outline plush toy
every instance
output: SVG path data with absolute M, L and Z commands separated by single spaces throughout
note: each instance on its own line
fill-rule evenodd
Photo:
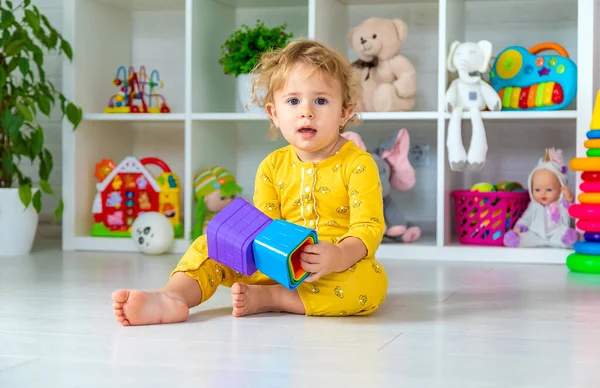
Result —
M 407 129 L 402 129 L 391 139 L 380 144 L 375 151 L 370 152 L 377 164 L 380 176 L 384 206 L 384 215 L 386 226 L 385 237 L 398 241 L 411 242 L 415 241 L 421 236 L 421 230 L 418 226 L 410 225 L 405 218 L 397 201 L 391 194 L 393 189 L 401 191 L 406 191 L 412 188 L 416 182 L 415 172 L 409 161 L 408 156 L 410 145 L 410 139 Z M 360 135 L 355 132 L 346 132 L 341 135 L 352 141 L 365 151 L 367 149 Z
M 140 212 L 132 225 L 131 232 L 131 237 L 138 248 L 143 253 L 149 255 L 159 255 L 168 251 L 171 247 L 174 241 L 174 229 L 171 223 L 164 214 L 157 212 L 152 211 L 148 212 Z
M 229 204 L 242 190 L 231 173 L 223 167 L 217 166 L 212 166 L 196 174 L 194 182 L 195 198 L 197 199 L 196 214 L 196 218 L 192 236 L 194 240 L 205 233 L 208 223 L 215 215 Z
M 415 104 L 415 95 L 417 88 L 417 77 L 415 68 L 409 59 L 399 54 L 407 34 L 407 26 L 405 22 L 399 19 L 368 18 L 359 25 L 349 30 L 348 37 L 349 42 L 359 59 L 353 63 L 354 70 L 362 84 L 362 99 L 359 99 L 357 109 L 361 111 L 376 111 L 380 112 L 395 111 L 408 111 L 413 109 Z
M 478 42 L 453 42 L 450 47 L 447 60 L 447 66 L 449 71 L 458 73 L 458 78 L 451 83 L 445 95 L 445 102 L 447 110 L 452 112 L 448 127 L 447 145 L 450 168 L 455 171 L 463 171 L 468 167 L 472 170 L 480 170 L 485 164 L 488 148 L 485 130 L 480 112 L 487 106 L 492 111 L 501 111 L 501 99 L 495 90 L 483 80 L 481 74 L 487 71 L 492 53 L 492 44 L 488 41 L 483 40 Z M 472 134 L 468 155 L 465 150 L 461 135 L 462 114 L 464 110 L 471 112 Z

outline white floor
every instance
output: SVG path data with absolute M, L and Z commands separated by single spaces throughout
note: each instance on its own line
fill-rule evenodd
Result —
M 78 387 L 174 387 L 415 387 L 419 388 L 518 387 L 600 387 L 600 277 L 571 274 L 562 266 L 384 261 L 391 279 L 388 301 L 378 313 L 369 317 L 347 318 L 314 318 L 273 314 L 236 319 L 230 315 L 229 290 L 224 288 L 208 304 L 194 310 L 189 321 L 181 324 L 123 328 L 112 316 L 110 294 L 117 287 L 158 288 L 179 258 L 90 253 L 63 253 L 54 248 L 41 246 L 29 257 L 0 259 L 0 387 Z

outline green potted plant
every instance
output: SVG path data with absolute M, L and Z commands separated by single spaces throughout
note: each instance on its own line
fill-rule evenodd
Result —
M 245 24 L 239 29 L 233 32 L 221 46 L 221 56 L 218 61 L 221 64 L 226 75 L 233 75 L 237 77 L 237 83 L 238 97 L 243 107 L 247 105 L 251 99 L 251 87 L 249 74 L 256 64 L 261 55 L 265 52 L 275 49 L 285 47 L 293 36 L 293 33 L 285 31 L 287 24 L 283 24 L 271 28 L 265 26 L 264 22 L 258 19 L 256 25 L 252 28 Z
M 28 254 L 31 249 L 38 224 L 38 216 L 42 206 L 42 194 L 54 194 L 49 182 L 53 166 L 53 157 L 44 145 L 45 131 L 37 118 L 41 115 L 49 117 L 56 103 L 75 129 L 82 118 L 82 110 L 67 99 L 46 76 L 43 65 L 46 53 L 63 54 L 72 61 L 72 49 L 37 7 L 31 5 L 31 0 L 15 2 L 0 0 L 0 208 L 0 256 Z M 62 214 L 63 204 L 61 199 L 54 213 L 57 220 Z M 37 171 L 38 179 L 27 175 L 27 170 Z

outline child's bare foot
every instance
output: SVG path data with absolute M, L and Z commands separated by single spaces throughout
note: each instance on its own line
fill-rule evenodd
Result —
M 232 301 L 233 309 L 232 314 L 237 317 L 250 315 L 267 312 L 287 312 L 299 314 L 305 314 L 305 309 L 297 292 L 289 290 L 279 285 L 268 286 L 248 285 L 241 283 L 234 283 L 231 288 Z
M 174 297 L 163 291 L 156 291 L 150 292 L 135 290 L 129 290 L 123 289 L 113 292 L 112 298 L 114 302 L 113 307 L 116 318 L 123 326 L 181 322 L 187 319 L 189 315 L 189 308 L 184 302 Z

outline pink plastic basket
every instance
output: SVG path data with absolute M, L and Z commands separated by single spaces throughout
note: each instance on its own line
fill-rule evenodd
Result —
M 526 209 L 530 201 L 529 192 L 481 192 L 466 190 L 452 191 L 455 206 L 458 237 L 460 244 L 502 246 L 504 233 L 511 229 Z

